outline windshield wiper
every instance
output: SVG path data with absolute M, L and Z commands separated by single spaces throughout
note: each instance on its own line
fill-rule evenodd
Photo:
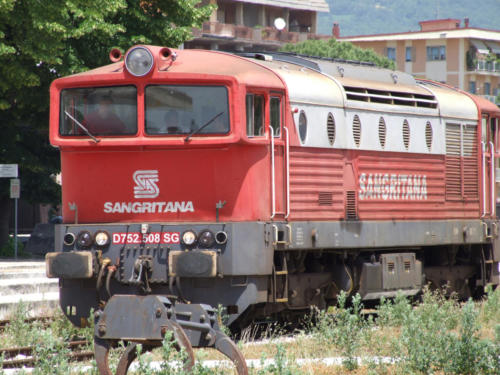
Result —
M 97 143 L 101 141 L 98 139 L 89 132 L 87 128 L 83 125 L 71 115 L 66 111 L 64 111 L 65 114 L 88 135 L 95 143 Z
M 215 119 L 222 115 L 225 111 L 223 111 L 217 114 L 202 126 L 199 128 L 191 132 L 184 140 L 186 142 L 188 142 L 190 138 L 194 135 L 198 133 L 213 122 Z

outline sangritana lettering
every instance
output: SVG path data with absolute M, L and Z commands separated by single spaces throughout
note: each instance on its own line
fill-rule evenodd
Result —
M 426 175 L 396 174 L 385 174 L 379 173 L 371 174 L 362 173 L 359 177 L 359 200 L 377 199 L 388 200 L 427 200 L 427 182 Z
M 104 212 L 107 213 L 171 213 L 179 212 L 183 213 L 190 212 L 194 212 L 193 201 L 181 202 L 174 201 L 176 202 L 104 202 Z

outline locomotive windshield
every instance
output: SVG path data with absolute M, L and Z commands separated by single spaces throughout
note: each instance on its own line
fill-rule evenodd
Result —
M 184 134 L 188 135 L 199 134 L 219 134 L 229 132 L 228 92 L 224 86 L 190 86 L 168 85 L 156 85 L 146 87 L 145 93 L 146 115 L 146 133 L 150 135 L 167 134 Z
M 137 133 L 137 90 L 135 86 L 122 86 L 118 87 L 80 88 L 66 89 L 61 92 L 60 135 L 83 136 L 120 135 L 132 135 Z

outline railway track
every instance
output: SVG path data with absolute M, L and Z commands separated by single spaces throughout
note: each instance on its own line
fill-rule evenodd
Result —
M 17 347 L 0 349 L 0 358 L 3 358 L 0 368 L 7 369 L 27 367 L 31 367 L 35 366 L 38 360 L 35 349 L 31 346 L 27 346 L 25 347 Z M 87 348 L 89 343 L 85 340 L 80 340 L 76 341 L 67 342 L 67 348 L 71 351 L 69 355 L 70 361 L 79 362 L 91 359 L 94 357 L 94 351 L 85 349 Z
M 24 319 L 23 322 L 29 324 L 36 322 L 41 322 L 48 325 L 49 324 L 54 320 L 54 317 L 50 316 L 42 316 L 38 317 L 33 317 Z M 4 320 L 0 320 L 0 332 L 4 330 L 12 321 L 11 319 L 2 319 Z

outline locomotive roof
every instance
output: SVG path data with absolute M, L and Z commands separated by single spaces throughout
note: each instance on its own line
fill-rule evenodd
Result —
M 174 63 L 169 59 L 163 59 L 157 57 L 154 78 L 161 78 L 163 74 L 173 73 L 182 74 L 187 74 L 206 78 L 219 76 L 223 79 L 234 79 L 239 83 L 251 86 L 268 87 L 283 87 L 283 84 L 279 77 L 270 70 L 252 60 L 237 56 L 233 54 L 223 52 L 206 50 L 179 50 L 171 49 L 176 55 Z M 115 75 L 123 74 L 125 70 L 125 65 L 123 59 L 121 61 L 81 73 L 62 78 L 59 80 L 72 80 L 88 82 L 90 76 L 96 78 L 101 75 Z M 154 55 L 158 56 L 162 47 L 152 46 L 146 46 Z
M 431 85 L 417 82 L 414 77 L 404 72 L 381 68 L 377 67 L 370 63 L 355 62 L 351 61 L 321 58 L 281 53 L 270 54 L 245 54 L 249 58 L 253 57 L 272 69 L 279 75 L 283 77 L 288 87 L 291 102 L 302 103 L 314 103 L 324 105 L 365 108 L 382 104 L 391 105 L 391 111 L 398 112 L 413 112 L 417 110 L 420 114 L 439 115 L 444 117 L 466 119 L 472 120 L 477 119 L 478 110 L 472 99 L 465 94 L 452 88 L 437 84 Z
M 172 50 L 176 55 L 176 60 L 158 58 L 153 77 L 162 79 L 164 74 L 175 73 L 187 80 L 208 78 L 234 81 L 247 86 L 288 89 L 291 102 L 315 104 L 344 107 L 349 106 L 365 107 L 382 103 L 392 104 L 391 111 L 415 111 L 448 117 L 474 119 L 477 115 L 477 108 L 473 101 L 464 94 L 447 87 L 419 83 L 410 74 L 377 67 L 370 63 L 365 63 L 280 53 L 263 54 L 255 53 L 239 55 L 224 52 L 204 50 Z M 118 62 L 68 77 L 59 80 L 72 80 L 76 83 L 88 83 L 90 75 L 96 82 L 100 75 L 110 81 L 115 74 L 124 77 L 125 66 L 123 60 Z M 159 56 L 162 47 L 147 46 L 155 56 Z

